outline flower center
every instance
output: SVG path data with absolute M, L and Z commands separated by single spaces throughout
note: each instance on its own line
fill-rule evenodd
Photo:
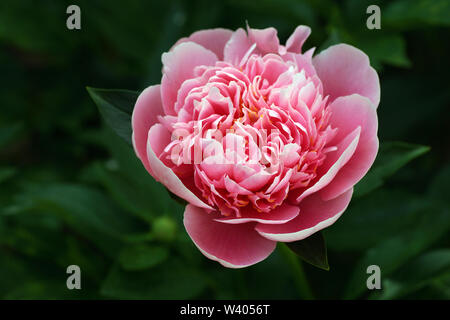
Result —
M 252 55 L 240 69 L 222 61 L 211 67 L 199 67 L 195 70 L 196 78 L 185 81 L 181 87 L 176 105 L 177 116 L 166 116 L 160 120 L 172 133 L 172 140 L 160 157 L 186 184 L 194 184 L 206 201 L 225 215 L 239 216 L 246 210 L 255 210 L 262 213 L 270 211 L 283 203 L 292 190 L 306 189 L 316 177 L 318 169 L 331 149 L 326 146 L 336 132 L 328 124 L 330 114 L 327 108 L 327 99 L 322 96 L 320 84 L 290 61 L 285 61 L 279 56 L 271 54 L 263 57 Z

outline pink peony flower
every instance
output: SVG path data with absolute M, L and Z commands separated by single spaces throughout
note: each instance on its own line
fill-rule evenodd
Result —
M 184 225 L 190 237 L 203 254 L 227 267 L 237 268 L 252 265 L 268 257 L 275 248 L 278 241 L 287 242 L 301 240 L 334 223 L 345 210 L 352 196 L 353 187 L 367 172 L 375 159 L 378 149 L 377 129 L 378 123 L 376 110 L 380 97 L 379 78 L 363 52 L 349 45 L 343 44 L 332 46 L 313 58 L 314 48 L 301 54 L 302 46 L 310 33 L 310 28 L 299 25 L 284 45 L 280 45 L 275 28 L 238 30 L 217 29 L 200 31 L 178 41 L 169 52 L 162 55 L 163 73 L 161 84 L 148 87 L 141 94 L 136 103 L 132 119 L 134 149 L 148 172 L 177 196 L 188 202 L 184 214 Z

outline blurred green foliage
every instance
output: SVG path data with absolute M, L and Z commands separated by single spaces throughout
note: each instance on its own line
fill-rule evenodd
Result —
M 180 38 L 200 29 L 223 27 L 234 29 L 245 26 L 245 20 L 254 28 L 276 27 L 283 42 L 299 23 L 311 26 L 313 32 L 304 47 L 317 47 L 317 52 L 334 43 L 347 42 L 364 50 L 380 73 L 382 96 L 379 111 L 379 135 L 382 147 L 373 170 L 357 187 L 354 199 L 343 217 L 324 232 L 328 248 L 330 272 L 303 265 L 314 296 L 323 299 L 355 298 L 450 299 L 449 245 L 450 241 L 450 137 L 448 133 L 450 98 L 448 75 L 450 68 L 449 52 L 450 2 L 445 0 L 393 1 L 365 0 L 315 0 L 136 1 L 101 1 L 5 0 L 0 2 L 0 229 L 0 297 L 5 299 L 110 298 L 136 299 L 189 298 L 305 298 L 304 293 L 293 284 L 295 269 L 278 250 L 263 262 L 242 270 L 227 269 L 203 257 L 187 236 L 182 224 L 183 207 L 171 199 L 167 191 L 147 174 L 129 146 L 103 125 L 100 116 L 84 87 L 120 88 L 139 91 L 151 84 L 159 83 L 161 75 L 161 54 Z M 371 292 L 366 289 L 366 269 L 371 263 L 381 266 L 383 291 Z M 66 267 L 73 264 L 80 265 L 82 272 L 82 291 L 66 289 Z M 81 7 L 82 29 L 74 32 L 66 28 L 66 9 L 72 3 Z M 368 30 L 366 8 L 371 4 L 380 5 L 382 17 L 382 30 Z

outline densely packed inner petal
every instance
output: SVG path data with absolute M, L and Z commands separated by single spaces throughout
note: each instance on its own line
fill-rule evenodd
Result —
M 185 80 L 180 86 L 174 106 L 175 115 L 159 116 L 160 123 L 166 127 L 173 137 L 159 157 L 182 181 L 191 181 L 205 201 L 226 216 L 242 217 L 247 212 L 268 213 L 282 204 L 292 190 L 304 190 L 317 179 L 317 168 L 321 166 L 328 153 L 336 149 L 328 144 L 337 132 L 329 124 L 330 113 L 326 99 L 323 95 L 321 82 L 311 70 L 302 66 L 302 61 L 288 54 L 282 56 L 270 53 L 263 55 L 253 53 L 256 46 L 252 46 L 238 64 L 219 61 L 211 66 L 200 65 L 194 68 L 193 77 Z

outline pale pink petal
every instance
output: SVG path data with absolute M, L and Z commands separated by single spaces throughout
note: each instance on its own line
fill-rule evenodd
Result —
M 171 139 L 170 134 L 164 126 L 160 124 L 155 124 L 150 129 L 148 133 L 148 137 L 147 152 L 149 164 L 155 179 L 162 183 L 169 190 L 176 195 L 192 204 L 203 208 L 212 209 L 212 208 L 199 199 L 193 192 L 189 190 L 170 168 L 167 167 L 158 157 L 162 152 Z
M 269 53 L 278 53 L 279 45 L 279 40 L 277 35 L 277 31 L 275 28 L 271 27 L 264 29 L 253 29 L 247 26 L 248 37 L 252 43 L 256 43 L 257 47 L 260 52 L 264 54 Z
M 286 53 L 283 57 L 286 61 L 292 61 L 296 63 L 298 67 L 299 70 L 305 70 L 307 76 L 312 77 L 316 76 L 316 71 L 312 63 L 312 59 L 310 57 L 307 53 L 313 50 L 314 50 L 314 48 L 309 50 L 303 54 L 298 54 L 290 52 Z
M 224 51 L 224 61 L 231 63 L 235 65 L 239 65 L 239 64 L 248 51 L 252 47 L 252 43 L 248 37 L 244 29 L 240 28 L 235 31 L 228 42 L 226 43 Z
M 357 127 L 361 127 L 361 133 L 357 148 L 349 161 L 342 167 L 329 185 L 320 192 L 324 199 L 330 199 L 337 196 L 354 185 L 365 175 L 372 165 L 377 155 L 379 144 L 377 134 L 378 123 L 377 114 L 374 106 L 369 99 L 356 94 L 350 96 L 342 97 L 335 100 L 329 107 L 331 111 L 330 125 L 333 127 L 339 128 L 336 136 L 330 144 L 341 139 Z
M 272 178 L 273 174 L 267 172 L 263 170 L 259 172 L 255 173 L 249 177 L 239 182 L 240 185 L 245 188 L 252 191 L 256 191 L 260 189 Z
M 161 98 L 160 85 L 147 87 L 139 96 L 134 106 L 132 117 L 132 130 L 133 128 L 132 139 L 133 145 L 135 152 L 149 173 L 153 175 L 147 159 L 147 142 L 148 132 L 151 126 L 158 122 L 157 116 L 163 114 L 163 110 Z
M 164 110 L 167 115 L 175 115 L 174 107 L 177 97 L 178 91 L 183 82 L 188 79 L 194 77 L 194 68 L 202 65 L 209 66 L 214 65 L 217 60 L 217 56 L 211 51 L 194 42 L 185 42 L 176 46 L 173 50 L 162 55 L 163 71 L 163 75 L 161 83 L 161 91 Z
M 287 222 L 293 219 L 299 214 L 300 210 L 298 206 L 294 206 L 286 204 L 284 204 L 267 213 L 258 212 L 253 209 L 248 209 L 241 212 L 242 218 L 234 217 L 227 218 L 229 217 L 215 219 L 215 221 L 231 224 L 238 224 L 250 222 L 257 222 L 265 224 L 282 224 Z
M 225 175 L 227 175 L 231 173 L 233 169 L 233 165 L 225 163 L 226 160 L 224 159 L 223 155 L 219 155 L 211 157 L 205 159 L 200 165 L 200 167 L 210 179 L 219 180 Z
M 273 225 L 259 223 L 255 228 L 257 232 L 268 239 L 274 241 L 289 242 L 302 240 L 319 231 L 331 225 L 340 217 L 347 207 L 351 199 L 353 189 L 350 189 L 338 197 L 328 201 L 323 200 L 318 193 L 312 195 L 303 200 L 300 204 L 300 214 L 295 218 L 285 224 Z
M 286 49 L 288 52 L 301 53 L 303 44 L 309 36 L 311 32 L 310 28 L 306 26 L 301 25 L 297 27 L 293 33 L 288 39 L 286 43 Z
M 234 268 L 240 268 L 252 265 L 265 259 L 272 253 L 276 246 L 276 242 L 268 240 L 260 236 L 254 229 L 255 223 L 248 223 L 236 225 L 231 225 L 218 222 L 213 220 L 213 215 L 202 209 L 189 204 L 186 207 L 184 214 L 184 224 L 187 231 L 194 243 L 203 254 L 207 257 L 218 262 L 227 267 Z
M 329 47 L 313 58 L 313 63 L 319 77 L 323 83 L 325 95 L 330 95 L 330 102 L 341 96 L 355 94 L 359 94 L 368 98 L 373 102 L 375 106 L 378 106 L 380 98 L 380 86 L 378 76 L 376 72 L 370 65 L 368 56 L 360 50 L 352 46 L 344 44 L 340 44 Z
M 176 47 L 178 44 L 191 41 L 196 43 L 215 53 L 219 60 L 223 60 L 224 53 L 224 49 L 225 45 L 231 37 L 233 33 L 233 31 L 227 29 L 219 28 L 213 29 L 203 30 L 195 32 L 188 37 L 178 40 L 173 47 Z

